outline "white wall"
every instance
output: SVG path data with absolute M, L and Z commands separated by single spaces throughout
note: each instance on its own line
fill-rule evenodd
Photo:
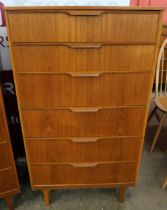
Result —
M 5 6 L 36 6 L 43 5 L 41 6 L 48 5 L 58 5 L 56 6 L 65 5 L 69 5 L 67 6 L 74 5 L 85 5 L 89 6 L 93 5 L 104 6 L 108 5 L 113 6 L 128 6 L 130 1 L 131 0 L 44 0 L 46 1 L 42 0 L 2 0 Z

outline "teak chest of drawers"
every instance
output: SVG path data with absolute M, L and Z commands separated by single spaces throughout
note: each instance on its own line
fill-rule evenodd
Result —
M 99 7 L 6 7 L 6 14 L 14 74 L 24 139 L 32 188 L 43 190 L 46 203 L 49 203 L 49 190 L 60 188 L 119 187 L 119 200 L 123 200 L 126 187 L 135 185 L 138 172 L 148 112 L 151 92 L 160 37 L 162 10 L 157 8 Z
M 10 210 L 14 209 L 13 208 L 13 205 L 12 196 L 19 192 L 20 192 L 17 174 L 15 164 L 11 146 L 10 138 L 8 128 L 4 106 L 2 97 L 1 86 L 0 89 L 0 198 L 6 199 L 5 200 Z

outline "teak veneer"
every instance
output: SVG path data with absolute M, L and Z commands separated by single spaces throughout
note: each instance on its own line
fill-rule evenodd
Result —
M 0 89 L 0 198 L 4 199 L 9 209 L 9 210 L 13 210 L 14 205 L 13 204 L 13 199 L 12 197 L 16 194 L 20 192 L 20 191 L 17 174 L 11 144 L 8 128 L 6 116 L 2 95 L 1 86 Z
M 32 188 L 43 190 L 46 205 L 50 202 L 49 193 L 51 189 L 119 187 L 119 200 L 123 202 L 126 188 L 136 184 L 145 132 L 151 93 L 160 38 L 162 16 L 163 12 L 161 8 L 119 7 L 6 7 L 5 9 L 14 77 L 19 105 L 19 109 Z

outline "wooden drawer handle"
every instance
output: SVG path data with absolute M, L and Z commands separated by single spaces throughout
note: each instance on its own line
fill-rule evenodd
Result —
M 77 43 L 72 43 L 68 44 L 64 44 L 67 46 L 74 49 L 97 49 L 102 47 L 104 45 L 100 43 L 101 44 L 95 44 L 83 43 L 85 44 Z
M 74 107 L 70 107 L 69 110 L 73 112 L 97 112 L 101 109 L 99 108 L 93 108 L 89 107 L 91 108 L 87 107 L 89 108 L 85 107 L 87 108 Z
M 70 165 L 75 168 L 92 168 L 97 166 L 97 163 L 71 163 Z
M 68 73 L 71 77 L 98 77 L 103 73 L 79 73 L 72 72 Z
M 105 12 L 103 11 L 99 11 L 95 10 L 97 11 L 85 10 L 70 10 L 72 11 L 67 11 L 68 14 L 72 16 L 99 16 Z
M 96 142 L 100 140 L 100 138 L 94 137 L 81 137 L 77 138 L 70 138 L 69 140 L 74 143 L 86 143 L 84 142 L 88 143 L 91 143 Z

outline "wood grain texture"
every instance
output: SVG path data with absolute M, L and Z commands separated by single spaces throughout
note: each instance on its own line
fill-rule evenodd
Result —
M 52 75 L 48 74 L 29 74 L 17 75 L 17 80 L 19 88 L 20 101 L 22 108 L 41 108 L 61 106 L 98 106 L 125 106 L 142 105 L 146 105 L 147 101 L 148 90 L 150 82 L 151 74 L 119 74 L 101 73 L 97 76 L 89 76 L 89 73 L 85 76 L 81 74 L 81 76 L 74 77 L 70 75 L 65 73 L 66 74 L 56 74 Z
M 79 138 L 53 139 L 27 139 L 27 147 L 30 158 L 31 163 L 57 163 L 80 162 L 88 162 L 117 161 L 137 161 L 138 158 L 139 148 L 141 144 L 141 138 L 139 137 L 112 138 L 111 137 L 105 138 L 88 138 L 83 137 Z
M 62 44 L 48 45 L 43 44 L 42 47 L 40 44 L 34 45 L 27 44 L 27 45 L 20 43 L 23 45 L 15 45 L 13 49 L 14 55 L 14 62 L 17 72 L 80 72 L 104 72 L 108 71 L 109 72 L 140 71 L 144 72 L 152 70 L 153 57 L 153 53 L 155 49 L 155 45 L 136 45 L 132 46 L 124 45 L 103 45 L 97 49 L 93 49 L 81 48 L 83 49 L 70 48 L 67 43 Z M 85 46 L 85 43 L 81 45 Z
M 8 191 L 13 191 L 11 190 L 17 189 L 17 193 L 18 191 L 18 186 L 17 181 L 16 183 L 17 178 L 16 174 L 12 167 L 10 167 L 10 168 L 2 170 L 0 170 L 0 197 L 3 198 L 4 194 Z
M 6 141 L 8 139 L 8 135 L 6 131 L 5 117 L 3 112 L 1 108 L 0 111 L 0 143 Z
M 125 197 L 125 195 L 126 187 L 120 187 L 119 190 L 119 201 L 122 202 L 124 201 Z
M 101 163 L 97 164 L 95 163 L 94 165 L 86 166 L 82 167 L 82 164 L 78 165 L 66 164 L 44 165 L 31 165 L 31 168 L 33 172 L 33 184 L 34 186 L 39 185 L 43 185 L 44 182 L 45 184 L 46 185 L 62 185 L 60 184 L 66 185 L 85 184 L 83 185 L 90 184 L 94 184 L 115 183 L 134 182 L 136 166 L 136 163 Z
M 162 14 L 161 10 L 141 8 L 135 9 L 119 8 L 115 9 L 98 7 L 44 7 L 10 9 L 6 12 L 14 75 L 25 144 L 31 182 L 33 189 L 42 189 L 92 187 L 125 187 L 135 185 L 139 167 L 149 106 L 152 85 L 159 43 Z M 120 196 L 122 201 L 125 190 L 121 189 Z
M 122 13 L 118 12 L 103 14 L 99 16 L 75 16 L 66 14 L 60 11 L 57 13 L 43 13 L 31 13 L 27 12 L 21 13 L 10 12 L 9 19 L 9 24 L 11 33 L 11 37 L 13 42 L 109 42 L 122 43 L 126 42 L 133 43 L 143 43 L 141 42 L 155 43 L 157 28 L 157 24 L 159 16 L 159 12 L 152 12 L 146 11 L 145 13 L 141 12 L 136 12 L 124 13 L 122 10 Z M 145 33 L 141 33 L 142 30 Z
M 1 198 L 5 199 L 8 205 L 9 209 L 12 209 L 12 206 L 11 197 L 16 194 L 20 192 L 17 174 L 15 164 L 13 155 L 12 150 L 10 139 L 7 122 L 6 117 L 3 101 L 1 89 L 1 85 L 0 87 L 0 198 Z
M 161 35 L 160 47 L 161 46 L 163 42 L 167 37 L 167 26 L 165 25 L 163 25 Z M 167 49 L 165 46 L 164 53 L 164 71 L 166 71 L 167 67 Z M 165 84 L 166 80 L 166 73 L 163 73 L 163 81 Z M 160 71 L 160 77 L 161 79 L 162 70 L 161 68 Z M 162 66 L 161 67 L 162 69 Z
M 154 53 L 154 60 L 153 65 L 152 69 L 153 67 L 153 71 L 152 78 L 150 84 L 150 89 L 149 94 L 147 100 L 146 113 L 145 118 L 143 124 L 144 125 L 142 133 L 143 137 L 142 145 L 143 145 L 144 141 L 145 134 L 146 130 L 147 123 L 149 111 L 151 98 L 152 96 L 152 91 L 154 79 L 155 78 L 156 66 L 158 57 L 160 42 L 162 28 L 162 24 L 163 12 L 160 12 L 160 14 L 158 24 L 157 34 L 156 41 L 156 45 L 157 47 Z M 140 162 L 142 154 L 142 147 L 141 147 L 140 151 L 139 160 L 137 165 L 136 176 L 136 182 L 139 174 L 140 164 Z
M 5 143 L 0 143 L 0 170 L 6 168 L 10 167 L 12 163 L 11 162 L 11 158 L 9 150 L 9 146 L 7 142 L 3 142 Z
M 43 192 L 44 197 L 45 205 L 48 206 L 50 202 L 50 194 L 49 196 L 50 191 L 48 189 L 44 189 Z
M 22 111 L 23 117 L 24 129 L 26 137 L 73 137 L 108 136 L 139 136 L 143 129 L 143 122 L 145 115 L 145 107 L 138 107 L 136 108 L 118 108 L 114 109 L 107 108 L 103 108 L 97 111 L 93 112 L 82 111 L 74 112 L 67 108 L 63 108 L 50 110 L 51 109 L 37 110 L 26 110 Z M 133 120 L 135 115 L 135 121 Z

